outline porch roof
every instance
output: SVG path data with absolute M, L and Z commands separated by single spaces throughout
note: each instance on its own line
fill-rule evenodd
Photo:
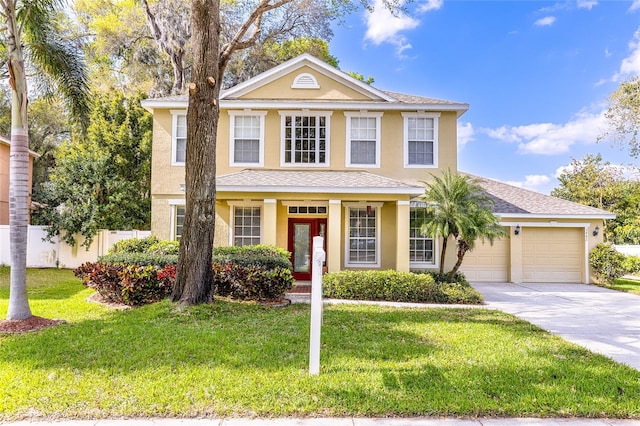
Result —
M 217 190 L 221 192 L 276 192 L 299 193 L 376 194 L 387 194 L 417 196 L 425 192 L 422 186 L 410 184 L 364 171 L 339 171 L 317 170 L 306 171 L 294 170 L 243 170 L 238 172 L 217 177 Z

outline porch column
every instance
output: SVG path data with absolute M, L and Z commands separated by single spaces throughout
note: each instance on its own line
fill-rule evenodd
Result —
M 341 267 L 340 261 L 341 257 L 342 225 L 341 222 L 341 200 L 329 200 L 328 219 L 327 224 L 328 228 L 327 237 L 327 254 L 326 263 L 328 272 L 336 272 L 340 271 Z
M 409 244 L 410 230 L 410 201 L 400 200 L 402 201 L 397 201 L 396 210 L 397 239 L 396 242 L 396 270 L 402 272 L 410 272 Z
M 270 245 L 276 245 L 277 227 L 277 199 L 264 199 L 263 202 L 264 207 L 263 230 L 263 238 L 262 243 Z
M 526 231 L 524 227 L 518 226 L 509 226 L 510 250 L 510 277 L 508 278 L 511 283 L 522 283 L 523 269 L 523 256 L 522 233 Z M 518 228 L 518 235 L 514 234 Z

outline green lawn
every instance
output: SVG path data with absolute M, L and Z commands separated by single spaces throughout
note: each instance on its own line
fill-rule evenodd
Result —
M 35 315 L 69 320 L 67 324 L 25 335 L 0 336 L 0 421 L 13 420 L 31 416 L 95 418 L 118 416 L 198 416 L 257 415 L 261 416 L 320 415 L 391 416 L 437 415 L 466 416 L 533 416 L 640 417 L 640 373 L 568 343 L 509 315 L 482 309 L 397 309 L 368 306 L 334 305 L 325 308 L 322 339 L 321 374 L 317 377 L 308 377 L 309 306 L 304 305 L 276 308 L 222 302 L 178 312 L 168 301 L 132 310 L 116 311 L 85 301 L 90 293 L 66 270 L 29 270 L 32 308 Z M 8 270 L 0 267 L 0 317 L 6 316 L 8 293 Z
M 624 278 L 616 279 L 612 285 L 606 286 L 609 288 L 620 291 L 628 292 L 640 295 L 640 276 L 638 276 L 637 279 L 626 279 Z

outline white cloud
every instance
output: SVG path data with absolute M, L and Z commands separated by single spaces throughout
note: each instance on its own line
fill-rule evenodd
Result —
M 535 21 L 534 25 L 539 26 L 550 26 L 554 24 L 556 22 L 557 18 L 553 16 L 546 16 L 548 17 L 541 18 L 536 21 Z
M 526 175 L 524 181 L 510 181 L 504 182 L 510 185 L 535 191 L 542 192 L 541 190 L 547 188 L 545 187 L 551 183 L 551 178 L 546 175 Z
M 620 66 L 618 73 L 616 73 L 612 79 L 615 82 L 619 81 L 627 77 L 640 74 L 640 29 L 638 29 L 629 43 L 628 46 L 631 52 L 628 57 L 624 58 Z
M 518 144 L 518 152 L 522 154 L 555 155 L 569 152 L 572 145 L 577 144 L 592 144 L 596 142 L 597 136 L 601 134 L 604 123 L 604 111 L 597 113 L 591 113 L 582 111 L 565 124 L 546 123 L 536 123 L 520 126 L 505 126 L 495 129 L 481 129 L 480 131 L 495 139 Z
M 474 140 L 475 138 L 474 136 L 475 132 L 471 123 L 469 122 L 461 123 L 463 122 L 458 122 L 457 128 L 458 144 L 458 148 L 461 149 L 468 143 Z
M 423 13 L 428 12 L 433 10 L 437 10 L 441 9 L 444 3 L 444 0 L 427 0 L 419 6 L 418 5 L 418 9 L 417 9 L 419 13 Z
M 577 7 L 590 10 L 599 3 L 597 0 L 578 0 L 577 3 Z
M 413 47 L 403 32 L 414 29 L 421 24 L 421 20 L 415 17 L 410 16 L 399 10 L 392 12 L 385 6 L 383 0 L 374 0 L 372 10 L 365 12 L 365 23 L 367 27 L 364 39 L 370 41 L 377 45 L 384 43 L 388 43 L 396 46 L 396 52 L 398 56 L 402 57 L 402 52 Z M 415 15 L 419 15 L 442 8 L 445 0 L 424 0 L 419 4 L 415 10 Z M 403 6 L 406 0 L 397 0 L 397 6 Z
M 636 10 L 640 10 L 640 0 L 633 0 L 633 2 L 631 6 L 628 11 L 631 12 L 635 11 Z
M 384 6 L 382 0 L 375 0 L 374 9 L 370 12 L 365 12 L 367 28 L 365 39 L 370 41 L 377 45 L 384 43 L 389 43 L 395 45 L 399 55 L 405 50 L 412 47 L 405 36 L 401 34 L 402 31 L 414 29 L 420 24 L 420 21 L 400 12 L 395 15 Z

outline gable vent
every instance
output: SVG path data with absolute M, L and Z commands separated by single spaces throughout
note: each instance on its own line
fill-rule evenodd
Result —
M 320 87 L 316 79 L 312 74 L 306 73 L 301 73 L 295 77 L 294 81 L 291 88 L 298 89 L 319 89 Z

